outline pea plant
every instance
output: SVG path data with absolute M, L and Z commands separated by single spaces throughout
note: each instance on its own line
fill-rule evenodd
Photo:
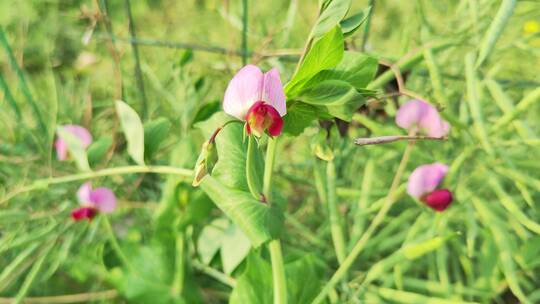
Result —
M 511 127 L 527 140 L 534 131 L 516 118 L 540 99 L 540 90 L 534 87 L 515 107 L 491 72 L 483 71 L 517 3 L 511 0 L 503 0 L 479 43 L 464 56 L 465 87 L 457 90 L 467 100 L 454 107 L 450 99 L 463 97 L 444 90 L 438 53 L 468 42 L 467 34 L 431 43 L 394 64 L 350 44 L 350 36 L 368 33 L 374 5 L 354 12 L 350 0 L 320 0 L 319 13 L 294 64 L 251 64 L 247 51 L 247 20 L 243 21 L 244 64 L 235 70 L 218 102 L 204 104 L 201 85 L 195 84 L 191 92 L 197 102 L 182 113 L 179 134 L 171 134 L 171 123 L 167 118 L 146 119 L 146 111 L 118 97 L 113 103 L 115 126 L 93 134 L 82 122 L 53 124 L 50 140 L 51 160 L 67 173 L 38 178 L 0 193 L 0 251 L 6 258 L 0 258 L 0 293 L 10 296 L 9 301 L 27 303 L 54 303 L 95 301 L 127 303 L 469 303 L 511 303 L 510 298 L 523 304 L 540 301 L 537 276 L 540 226 L 534 218 L 536 214 L 515 201 L 522 199 L 533 207 L 540 181 L 522 172 L 522 165 L 501 148 Z M 73 286 L 91 286 L 83 296 L 49 296 L 39 286 L 63 273 L 78 283 Z M 424 88 L 427 83 L 408 83 L 405 72 L 420 62 L 425 62 L 432 92 L 423 96 L 407 87 Z M 503 115 L 483 112 L 484 88 L 503 109 Z M 57 199 L 53 205 L 21 206 L 48 195 Z M 135 192 L 142 202 L 130 201 Z M 187 51 L 181 65 L 191 60 Z M 2 30 L 1 42 L 9 47 Z M 508 192 L 515 187 L 519 193 Z

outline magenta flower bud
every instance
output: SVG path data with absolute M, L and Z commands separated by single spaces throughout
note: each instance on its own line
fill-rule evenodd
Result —
M 248 133 L 260 137 L 266 130 L 272 136 L 278 136 L 281 132 L 283 122 L 282 118 L 286 113 L 286 105 L 285 96 L 279 73 L 275 68 L 263 74 L 259 68 L 253 65 L 247 65 L 237 72 L 237 73 L 230 82 L 226 90 L 223 102 L 224 111 L 228 114 L 246 122 L 246 129 Z
M 64 130 L 72 134 L 76 138 L 80 141 L 82 147 L 87 148 L 92 142 L 92 137 L 89 131 L 85 128 L 81 126 L 69 124 L 62 126 L 63 130 Z M 61 161 L 66 160 L 68 155 L 68 149 L 66 141 L 58 133 L 58 137 L 54 144 L 57 154 L 57 159 Z
M 400 127 L 406 129 L 409 133 L 414 132 L 418 132 L 425 135 L 435 137 L 443 137 L 448 134 L 450 127 L 448 123 L 441 118 L 436 108 L 427 102 L 419 100 L 410 100 L 400 107 L 396 115 L 396 124 Z
M 73 210 L 71 215 L 74 220 L 91 219 L 99 213 L 112 213 L 116 207 L 116 198 L 114 194 L 110 189 L 103 187 L 92 189 L 91 183 L 87 182 L 80 187 L 77 193 L 78 200 L 82 207 Z
M 438 189 L 448 171 L 448 166 L 440 163 L 434 163 L 417 167 L 411 174 L 408 181 L 407 190 L 408 194 L 420 200 L 433 209 L 440 212 L 445 210 L 450 205 L 453 200 L 453 195 L 448 189 Z

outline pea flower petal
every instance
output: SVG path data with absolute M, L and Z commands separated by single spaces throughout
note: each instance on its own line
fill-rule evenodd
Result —
M 433 209 L 440 212 L 445 210 L 453 200 L 453 194 L 447 189 L 437 189 L 446 175 L 449 167 L 440 163 L 434 163 L 417 167 L 411 174 L 408 181 L 407 192 L 412 196 L 420 200 Z
M 87 148 L 92 142 L 92 137 L 90 133 L 87 129 L 83 127 L 78 125 L 69 124 L 61 127 L 68 132 L 75 136 L 80 142 L 83 148 Z M 63 138 L 59 134 L 58 137 L 54 144 L 57 154 L 57 159 L 62 161 L 67 159 L 67 152 L 68 154 L 67 144 Z
M 283 86 L 281 82 L 279 73 L 277 69 L 274 68 L 264 74 L 264 80 L 263 87 L 264 93 L 261 100 L 269 104 L 275 108 L 281 117 L 286 116 L 286 98 L 284 92 Z
M 448 166 L 440 163 L 434 163 L 432 164 L 428 164 L 417 167 L 411 174 L 409 178 L 408 183 L 407 192 L 412 196 L 420 199 L 423 196 L 433 191 L 437 188 L 444 178 L 448 170 Z
M 78 200 L 82 207 L 74 209 L 71 214 L 72 218 L 76 221 L 86 219 L 91 219 L 100 212 L 105 213 L 112 213 L 116 207 L 116 198 L 114 194 L 110 189 L 103 187 L 92 189 L 91 182 L 82 184 L 77 193 Z
M 225 93 L 223 104 L 224 111 L 228 114 L 246 122 L 246 129 L 250 135 L 252 131 L 257 136 L 262 136 L 263 131 L 268 131 L 271 136 L 278 136 L 281 132 L 283 121 L 281 118 L 286 114 L 286 99 L 278 70 L 274 68 L 263 74 L 259 68 L 253 65 L 247 65 L 240 70 L 233 78 L 230 82 Z
M 448 123 L 441 118 L 436 108 L 427 102 L 419 100 L 411 100 L 401 106 L 396 115 L 396 124 L 410 132 L 415 129 L 419 132 L 423 133 L 429 136 L 438 137 L 446 136 L 448 134 L 450 127 Z
M 109 213 L 113 212 L 116 206 L 116 198 L 114 194 L 110 189 L 104 187 L 100 187 L 93 190 L 90 194 L 90 198 L 95 208 L 101 212 L 105 213 Z
M 261 97 L 262 92 L 264 75 L 259 68 L 253 65 L 247 65 L 237 72 L 237 73 L 230 82 L 226 90 L 223 103 L 224 111 L 228 114 L 237 118 L 240 120 L 245 120 L 248 111 L 254 103 L 261 100 L 262 96 Z

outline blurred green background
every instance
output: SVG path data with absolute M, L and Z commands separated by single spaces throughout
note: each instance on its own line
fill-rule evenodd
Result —
M 93 169 L 129 165 L 113 101 L 120 98 L 136 109 L 145 123 L 168 120 L 166 136 L 158 140 L 147 160 L 149 164 L 193 167 L 203 138 L 193 125 L 218 110 L 227 82 L 242 65 L 242 1 L 232 0 L 98 0 L 94 1 L 26 0 L 1 0 L 0 5 L 0 291 L 0 303 L 26 300 L 30 303 L 60 303 L 58 298 L 38 297 L 84 294 L 71 302 L 136 303 L 226 303 L 235 281 L 244 273 L 246 250 L 221 249 L 221 257 L 201 257 L 200 238 L 216 220 L 226 221 L 205 195 L 189 186 L 190 181 L 152 174 L 104 177 L 99 182 L 113 188 L 120 199 L 120 209 L 110 218 L 120 245 L 140 268 L 138 276 L 120 268 L 100 219 L 90 223 L 71 223 L 68 212 L 76 205 L 76 183 L 53 185 L 4 201 L 10 193 L 41 178 L 76 173 L 73 164 L 57 162 L 52 148 L 56 126 L 69 123 L 85 125 L 102 145 L 88 155 Z M 370 241 L 351 272 L 330 301 L 337 303 L 526 303 L 540 303 L 540 205 L 540 138 L 540 93 L 540 2 L 520 0 L 484 66 L 467 71 L 467 56 L 474 57 L 502 1 L 489 0 L 401 1 L 375 0 L 367 37 L 364 26 L 346 41 L 346 49 L 362 50 L 386 63 L 397 63 L 404 77 L 406 88 L 438 105 L 453 128 L 448 142 L 419 142 L 407 171 L 420 164 L 437 161 L 447 163 L 451 169 L 445 185 L 455 191 L 456 202 L 445 214 L 435 214 L 403 193 L 376 235 Z M 320 195 L 320 184 L 329 185 L 325 171 L 312 150 L 311 139 L 325 130 L 325 125 L 314 124 L 298 138 L 285 137 L 280 141 L 275 186 L 286 205 L 285 259 L 298 265 L 298 280 L 291 279 L 292 289 L 306 290 L 304 297 L 297 294 L 291 303 L 308 303 L 338 266 L 331 240 L 328 211 Z M 330 130 L 336 165 L 335 189 L 349 249 L 378 209 L 389 187 L 405 143 L 368 147 L 353 146 L 354 137 L 402 134 L 393 122 L 396 106 L 409 97 L 383 97 L 398 90 L 392 78 L 387 80 L 376 100 L 356 114 L 343 137 Z M 317 0 L 252 1 L 248 5 L 248 61 L 264 68 L 278 67 L 285 83 L 290 77 L 318 12 Z M 402 248 L 437 235 L 449 237 L 442 246 L 418 259 L 393 262 L 387 259 Z M 357 284 L 376 263 L 385 264 L 379 278 L 367 287 Z M 224 237 L 228 242 L 246 244 L 233 228 L 227 237 L 220 235 L 206 240 L 211 244 Z M 370 1 L 354 1 L 350 13 L 365 9 Z M 174 259 L 178 246 L 182 246 L 182 260 Z M 213 270 L 223 274 L 225 283 L 214 277 Z M 176 237 L 173 249 L 162 244 Z M 179 275 L 178 266 L 185 284 L 176 284 Z M 227 263 L 235 265 L 231 271 L 222 267 Z M 184 286 L 180 292 L 171 286 Z

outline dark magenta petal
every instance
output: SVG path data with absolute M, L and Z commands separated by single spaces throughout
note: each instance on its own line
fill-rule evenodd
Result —
M 283 120 L 281 116 L 277 110 L 273 107 L 269 105 L 266 105 L 267 109 L 267 116 L 270 120 L 271 122 L 270 126 L 268 128 L 268 134 L 271 136 L 276 136 L 280 135 L 283 127 Z
M 423 197 L 422 201 L 428 205 L 428 206 L 436 211 L 441 212 L 445 210 L 451 204 L 453 200 L 453 196 L 451 192 L 447 189 L 439 189 L 430 193 Z
M 98 211 L 94 208 L 88 207 L 82 207 L 80 208 L 74 209 L 71 213 L 71 217 L 76 221 L 78 221 L 86 219 L 90 220 L 96 216 Z
M 280 115 L 276 108 L 271 105 L 267 104 L 262 101 L 256 101 L 253 105 L 249 110 L 246 117 L 247 125 L 247 130 L 248 134 L 254 133 L 253 134 L 258 137 L 261 137 L 266 130 L 270 136 L 276 136 L 280 135 L 283 127 L 283 120 Z

